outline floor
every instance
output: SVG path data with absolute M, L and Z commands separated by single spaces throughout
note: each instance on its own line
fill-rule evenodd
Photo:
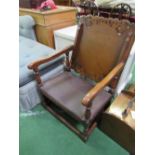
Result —
M 87 143 L 82 142 L 78 137 L 65 126 L 61 123 L 54 117 L 45 110 L 43 109 L 41 105 L 39 105 L 34 109 L 26 113 L 20 113 L 20 139 L 19 137 L 20 147 L 19 154 L 22 155 L 128 155 L 128 152 L 121 147 L 97 128 L 94 131 L 90 137 Z

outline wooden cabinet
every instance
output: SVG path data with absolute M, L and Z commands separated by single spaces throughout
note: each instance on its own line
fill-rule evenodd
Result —
M 73 7 L 58 6 L 58 9 L 45 11 L 42 11 L 31 9 L 20 8 L 19 13 L 19 15 L 31 15 L 34 19 L 36 23 L 35 29 L 36 33 L 37 39 L 39 42 L 51 47 L 54 48 L 54 36 L 53 31 L 58 29 L 73 25 L 77 24 L 76 23 L 76 9 Z
M 132 107 L 130 107 L 130 111 L 128 113 L 125 117 L 123 117 L 123 113 L 126 108 L 127 108 L 129 103 L 133 98 L 132 96 L 124 92 L 123 94 L 123 92 L 118 96 L 116 98 L 107 110 L 103 113 L 101 122 L 99 125 L 100 129 L 115 141 L 127 150 L 130 154 L 134 154 L 135 152 L 135 119 L 133 114 L 135 111 L 135 106 L 134 101 Z M 128 91 L 134 93 L 135 89 L 133 85 L 130 87 L 129 87 Z

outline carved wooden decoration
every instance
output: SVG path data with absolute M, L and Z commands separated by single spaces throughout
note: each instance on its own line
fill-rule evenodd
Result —
M 128 21 L 126 20 L 121 20 L 110 18 L 106 18 L 95 16 L 84 16 L 80 18 L 80 25 L 82 25 L 83 31 L 81 38 L 78 38 L 78 47 L 74 50 L 72 58 L 72 68 L 77 72 L 93 80 L 98 81 L 99 81 L 109 73 L 115 65 L 119 63 L 122 59 L 126 59 L 129 53 L 131 48 L 131 44 L 133 43 L 134 39 L 134 24 L 132 24 Z M 123 56 L 126 55 L 125 57 Z

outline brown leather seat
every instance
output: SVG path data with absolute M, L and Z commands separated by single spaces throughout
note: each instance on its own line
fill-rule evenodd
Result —
M 86 109 L 86 107 L 81 104 L 81 100 L 90 89 L 93 88 L 94 84 L 93 86 L 90 82 L 87 82 L 79 77 L 73 76 L 71 72 L 65 72 L 61 73 L 55 77 L 50 79 L 50 80 L 44 82 L 43 86 L 41 87 L 40 88 L 43 94 L 50 99 L 53 100 L 61 107 L 66 111 L 73 114 L 71 115 L 76 119 L 84 123 L 86 122 L 84 114 Z M 101 91 L 93 101 L 92 107 L 91 110 L 91 116 L 90 121 L 91 121 L 95 118 L 99 111 L 103 110 L 103 109 L 108 102 L 111 98 L 112 95 L 109 93 L 103 90 L 104 91 Z

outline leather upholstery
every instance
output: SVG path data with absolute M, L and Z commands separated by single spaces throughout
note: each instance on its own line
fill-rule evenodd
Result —
M 57 76 L 46 81 L 44 83 L 42 87 L 40 87 L 42 93 L 47 97 L 54 101 L 61 107 L 66 111 L 72 113 L 73 117 L 78 120 L 83 122 L 84 123 L 86 121 L 84 115 L 86 109 L 85 108 L 81 103 L 82 98 L 86 95 L 85 94 L 94 86 L 92 84 L 78 77 L 77 77 L 70 72 L 63 72 L 58 75 Z M 98 112 L 102 110 L 111 98 L 111 94 L 103 90 L 101 93 L 99 93 L 97 97 L 93 100 L 93 104 L 91 110 L 91 116 L 90 121 L 92 121 L 98 113 Z
M 36 74 L 36 79 L 38 83 L 40 89 L 44 97 L 45 101 L 43 104 L 45 108 L 78 135 L 85 141 L 87 140 L 89 135 L 90 135 L 97 124 L 97 117 L 107 106 L 112 96 L 113 95 L 103 89 L 109 85 L 116 76 L 121 72 L 123 68 L 133 43 L 134 39 L 134 26 L 127 21 L 121 21 L 114 19 L 107 19 L 100 17 L 87 16 L 81 18 L 79 27 L 75 41 L 74 46 L 71 46 L 63 50 L 58 54 L 43 60 L 33 63 L 29 68 L 34 70 Z M 49 78 L 51 79 L 41 82 L 40 77 L 37 73 L 38 66 L 46 62 L 50 61 L 64 53 L 66 53 L 66 63 L 65 71 L 54 77 Z M 78 128 L 65 118 L 64 118 L 60 110 L 64 111 L 70 116 L 84 125 L 84 130 L 81 132 Z M 71 58 L 71 62 L 70 59 L 69 50 L 73 50 Z M 80 73 L 78 77 L 72 74 L 72 72 Z M 94 85 L 95 81 L 93 80 L 101 81 Z M 85 80 L 89 78 L 89 82 Z M 104 75 L 106 77 L 103 79 Z
M 80 18 L 80 22 L 83 26 L 83 30 L 82 35 L 79 41 L 79 45 L 73 54 L 72 61 L 72 68 L 76 71 L 92 80 L 100 81 L 102 79 L 119 63 L 122 58 L 123 55 L 128 52 L 129 55 L 130 50 L 126 50 L 126 49 L 132 41 L 131 39 L 134 35 L 134 24 L 130 23 L 127 21 L 119 21 L 118 19 L 106 18 L 99 17 L 95 16 L 84 16 Z

